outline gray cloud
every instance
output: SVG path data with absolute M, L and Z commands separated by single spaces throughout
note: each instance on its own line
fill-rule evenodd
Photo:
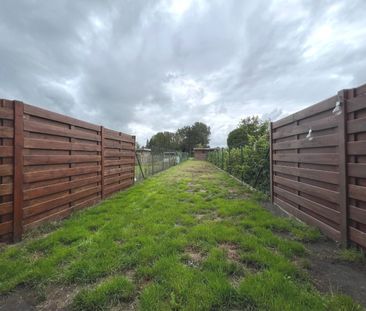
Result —
M 76 1 L 66 0 L 42 2 L 23 0 L 2 0 L 0 6 L 0 97 L 21 99 L 26 102 L 134 134 L 142 144 L 155 131 L 170 130 L 199 120 L 208 123 L 212 129 L 212 145 L 225 145 L 227 132 L 234 128 L 241 118 L 254 114 L 267 118 L 277 118 L 332 95 L 339 89 L 356 86 L 366 82 L 366 40 L 366 21 L 363 15 L 366 9 L 366 2 L 362 0 L 346 1 L 275 0 L 249 1 L 196 0 L 126 1 Z

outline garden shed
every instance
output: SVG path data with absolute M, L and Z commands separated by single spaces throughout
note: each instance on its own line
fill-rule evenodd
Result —
M 212 151 L 217 150 L 214 148 L 195 148 L 193 149 L 194 155 L 194 159 L 199 160 L 206 160 L 209 152 Z

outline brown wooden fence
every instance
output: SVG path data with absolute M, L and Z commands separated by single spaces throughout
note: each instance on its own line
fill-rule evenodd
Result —
M 319 227 L 323 232 L 334 240 L 341 241 L 343 245 L 348 245 L 350 241 L 366 249 L 366 85 L 357 88 L 340 91 L 337 95 L 280 120 L 270 124 L 271 142 L 271 196 L 273 202 L 289 213 L 310 224 Z M 339 108 L 335 109 L 338 101 Z
M 135 137 L 49 111 L 19 102 L 0 99 L 0 242 L 19 241 L 24 230 L 37 226 L 46 221 L 62 219 L 74 211 L 90 206 L 111 194 L 134 184 L 135 148 Z

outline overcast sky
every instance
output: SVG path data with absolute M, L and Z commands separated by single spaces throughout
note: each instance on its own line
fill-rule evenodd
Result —
M 210 125 L 212 134 L 211 146 L 225 145 L 228 132 L 234 128 L 243 117 L 256 114 L 262 117 L 276 119 L 335 94 L 338 90 L 366 83 L 366 0 L 247 1 L 237 0 L 165 0 L 161 1 L 135 0 L 102 1 L 98 0 L 59 0 L 55 1 L 19 0 L 0 0 L 0 98 L 19 99 L 28 103 L 136 135 L 142 145 L 155 132 L 164 130 L 175 131 L 178 127 L 200 121 Z

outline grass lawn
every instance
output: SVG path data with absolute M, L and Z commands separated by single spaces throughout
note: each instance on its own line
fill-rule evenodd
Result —
M 187 161 L 132 187 L 95 207 L 75 214 L 68 220 L 41 228 L 20 244 L 6 247 L 0 252 L 0 293 L 4 295 L 12 291 L 27 290 L 37 293 L 39 305 L 47 303 L 55 292 L 61 293 L 63 306 L 72 310 L 102 310 L 111 308 L 115 310 L 277 310 L 362 310 L 346 296 L 320 294 L 313 286 L 305 269 L 308 264 L 307 251 L 302 242 L 316 240 L 320 235 L 318 231 L 292 220 L 274 216 L 260 205 L 258 194 L 253 194 L 227 175 L 206 162 Z

